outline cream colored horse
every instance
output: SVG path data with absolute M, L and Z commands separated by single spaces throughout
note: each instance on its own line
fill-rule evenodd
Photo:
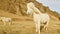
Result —
M 36 30 L 37 34 L 40 34 L 40 26 L 43 25 L 44 25 L 44 28 L 47 28 L 50 18 L 48 14 L 46 13 L 42 13 L 39 11 L 40 10 L 36 8 L 34 4 L 35 3 L 29 2 L 31 3 L 27 3 L 27 14 L 32 15 L 33 15 L 33 19 L 35 23 L 36 27 Z
M 5 26 L 7 22 L 8 24 L 9 22 L 9 26 L 11 24 L 12 20 L 11 18 L 4 17 L 0 17 L 0 19 L 4 24 Z

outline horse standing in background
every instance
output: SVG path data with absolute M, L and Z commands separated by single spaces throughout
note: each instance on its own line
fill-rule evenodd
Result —
M 8 24 L 9 22 L 9 26 L 12 22 L 12 19 L 10 18 L 4 17 L 0 17 L 0 22 L 1 20 L 4 24 L 5 26 L 7 22 Z

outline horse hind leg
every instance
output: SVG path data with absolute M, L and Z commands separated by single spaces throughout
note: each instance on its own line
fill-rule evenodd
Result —
M 47 30 L 47 28 L 48 27 L 44 26 L 44 29 Z
M 12 22 L 10 20 L 9 25 L 10 26 Z
M 12 25 L 12 21 L 10 19 L 9 22 L 9 26 Z
M 45 22 L 44 27 L 45 30 L 47 30 L 48 22 Z

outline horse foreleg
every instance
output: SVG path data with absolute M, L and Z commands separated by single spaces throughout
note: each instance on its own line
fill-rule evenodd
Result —
M 36 29 L 36 33 L 37 31 L 37 23 L 35 23 Z
M 3 21 L 4 25 L 6 25 L 6 23 L 7 22 Z
M 39 22 L 37 26 L 38 34 L 40 34 L 40 24 Z

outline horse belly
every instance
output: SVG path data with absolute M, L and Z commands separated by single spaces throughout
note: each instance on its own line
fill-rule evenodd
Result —
M 43 16 L 40 21 L 41 26 L 43 26 L 47 24 L 48 19 L 47 18 L 43 18 Z

